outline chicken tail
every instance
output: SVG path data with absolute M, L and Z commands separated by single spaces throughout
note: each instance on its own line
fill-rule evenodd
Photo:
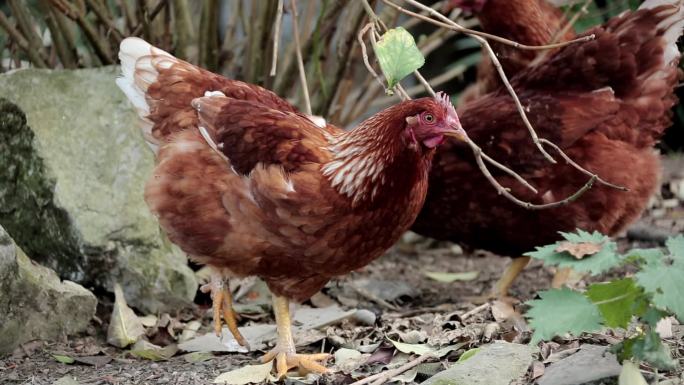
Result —
M 679 61 L 680 53 L 676 43 L 682 34 L 684 27 L 684 0 L 647 0 L 640 5 L 639 9 L 652 9 L 660 6 L 667 5 L 678 7 L 675 12 L 672 12 L 658 24 L 658 28 L 665 31 L 663 37 L 666 43 L 666 49 L 664 55 L 664 62 L 667 66 L 675 60 Z
M 120 46 L 119 56 L 122 74 L 115 82 L 134 106 L 139 116 L 144 137 L 155 151 L 160 141 L 152 133 L 154 122 L 149 117 L 153 101 L 146 95 L 151 84 L 157 83 L 160 68 L 166 69 L 181 61 L 168 53 L 151 45 L 142 39 L 135 37 L 130 37 L 123 40 Z

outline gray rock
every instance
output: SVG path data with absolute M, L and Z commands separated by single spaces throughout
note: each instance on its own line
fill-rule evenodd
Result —
M 4 229 L 0 226 L 0 355 L 12 352 L 20 344 L 36 339 L 54 339 L 84 331 L 95 314 L 97 301 L 94 295 L 80 285 L 70 281 L 61 281 L 55 272 L 30 260 L 12 240 Z
M 533 356 L 537 351 L 535 347 L 527 345 L 514 344 L 501 341 L 497 341 L 489 345 L 484 346 L 473 356 L 462 362 L 456 363 L 446 370 L 440 372 L 420 384 L 422 385 L 508 385 L 524 376 L 532 362 Z
M 153 165 L 153 156 L 141 137 L 133 111 L 114 83 L 119 70 L 114 67 L 70 71 L 23 70 L 0 76 L 0 88 L 11 103 L 0 101 L 0 175 L 0 222 L 29 256 L 56 271 L 61 277 L 84 284 L 112 288 L 115 280 L 121 283 L 129 304 L 147 312 L 167 311 L 188 304 L 194 296 L 197 284 L 183 253 L 163 239 L 156 221 L 143 201 L 143 187 Z
M 609 377 L 614 377 L 619 375 L 621 370 L 621 366 L 617 361 L 614 355 L 606 352 L 608 347 L 587 344 L 582 346 L 580 350 L 574 354 L 550 365 L 546 368 L 544 374 L 538 380 L 538 385 L 569 385 L 582 384 L 603 379 Z

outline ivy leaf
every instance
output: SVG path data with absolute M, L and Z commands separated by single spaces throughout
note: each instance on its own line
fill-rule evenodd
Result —
M 626 340 L 612 347 L 611 351 L 615 353 L 621 361 L 632 359 L 644 361 L 659 369 L 670 370 L 677 367 L 677 363 L 672 357 L 668 346 L 663 343 L 658 334 L 653 330 L 643 334 Z
M 598 307 L 604 319 L 604 325 L 610 327 L 619 327 L 626 328 L 632 316 L 635 304 L 637 299 L 641 294 L 641 289 L 635 285 L 634 279 L 629 278 L 605 283 L 591 284 L 586 293 L 587 297 Z
M 374 47 L 381 69 L 388 83 L 388 88 L 391 89 L 406 76 L 424 65 L 425 59 L 418 48 L 412 35 L 402 27 L 398 27 L 385 32 Z
M 575 335 L 585 332 L 598 331 L 601 327 L 602 318 L 598 307 L 581 293 L 565 288 L 540 292 L 541 299 L 527 302 L 531 307 L 526 315 L 530 320 L 530 325 L 534 330 L 531 343 L 535 344 L 541 340 L 546 340 L 565 333 L 570 333 Z
M 565 240 L 549 245 L 541 247 L 537 247 L 535 251 L 527 253 L 524 255 L 543 260 L 545 264 L 556 265 L 560 267 L 569 267 L 580 272 L 590 272 L 593 276 L 601 273 L 620 264 L 623 261 L 617 252 L 617 244 L 598 232 L 590 233 L 579 229 L 576 233 L 560 233 Z M 590 255 L 584 256 L 580 260 L 567 251 L 557 251 L 558 249 L 565 250 L 569 249 L 570 244 L 581 245 L 586 249 L 586 244 L 590 244 L 601 246 L 600 250 Z
M 640 272 L 635 275 L 639 285 L 644 288 L 646 292 L 652 294 L 652 302 L 659 307 L 669 309 L 680 321 L 684 321 L 684 285 L 681 284 L 681 277 L 684 276 L 684 250 L 680 249 L 683 247 L 684 237 L 680 237 L 668 239 L 667 246 L 671 254 L 645 264 Z

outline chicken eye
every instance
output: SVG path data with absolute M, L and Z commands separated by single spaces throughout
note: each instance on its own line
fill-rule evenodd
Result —
M 424 120 L 428 123 L 433 123 L 434 121 L 435 120 L 433 115 L 431 114 L 425 114 L 424 116 Z

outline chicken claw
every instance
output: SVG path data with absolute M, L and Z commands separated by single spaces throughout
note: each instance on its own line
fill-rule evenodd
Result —
M 270 351 L 261 357 L 261 362 L 265 363 L 271 361 L 275 360 L 276 375 L 278 379 L 283 378 L 291 368 L 297 367 L 301 375 L 311 372 L 323 374 L 327 372 L 327 368 L 316 361 L 324 361 L 330 357 L 330 354 L 325 353 L 311 354 L 297 354 L 293 340 L 291 330 L 291 323 L 289 311 L 289 302 L 286 298 L 273 295 L 273 306 L 276 318 L 278 336 L 278 340 L 275 347 Z
M 508 292 L 513 283 L 529 262 L 531 258 L 527 256 L 523 256 L 518 258 L 514 258 L 511 263 L 506 269 L 500 278 L 496 283 L 494 288 L 489 293 L 479 296 L 468 298 L 470 300 L 475 303 L 484 303 L 494 299 L 503 300 L 508 299 Z
M 200 289 L 203 293 L 211 292 L 213 315 L 214 329 L 217 336 L 221 337 L 222 333 L 222 325 L 221 316 L 222 316 L 228 328 L 236 340 L 240 345 L 249 349 L 249 345 L 245 338 L 241 335 L 237 325 L 237 316 L 232 306 L 232 295 L 228 284 L 228 280 L 222 277 L 218 274 L 212 275 L 211 282 L 202 286 Z

